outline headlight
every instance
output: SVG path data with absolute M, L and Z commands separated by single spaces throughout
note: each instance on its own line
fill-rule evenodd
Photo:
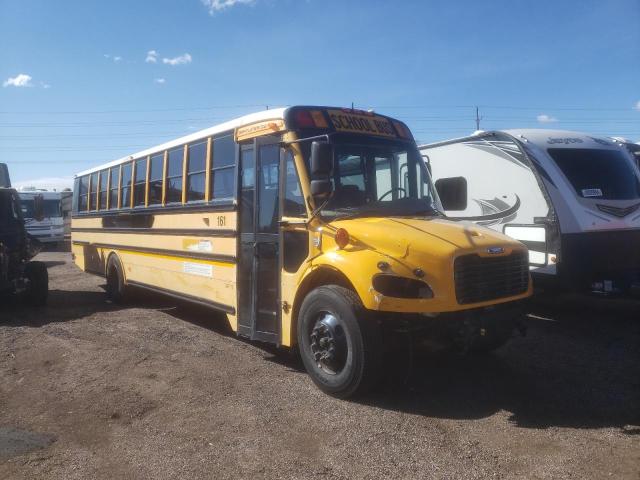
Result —
M 433 298 L 433 292 L 427 283 L 419 280 L 387 274 L 379 274 L 374 276 L 372 282 L 374 289 L 385 296 L 410 299 L 424 299 Z

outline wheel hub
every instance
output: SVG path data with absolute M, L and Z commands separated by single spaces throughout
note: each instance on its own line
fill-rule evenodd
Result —
M 345 365 L 347 353 L 347 346 L 344 331 L 338 319 L 333 315 L 329 313 L 322 313 L 316 322 L 310 334 L 310 343 L 312 354 L 319 368 L 330 374 L 336 374 L 340 372 Z

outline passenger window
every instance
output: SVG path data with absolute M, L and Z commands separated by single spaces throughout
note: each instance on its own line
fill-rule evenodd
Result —
M 99 205 L 99 209 L 104 211 L 107 207 L 108 185 L 109 174 L 109 170 L 104 170 L 100 172 L 100 182 Z
M 232 198 L 235 196 L 235 180 L 236 144 L 231 134 L 213 138 L 212 165 L 211 181 L 212 183 L 212 199 L 216 200 Z
M 285 167 L 285 190 L 283 210 L 283 216 L 303 217 L 306 216 L 306 210 L 303 196 L 293 156 L 290 150 L 286 152 Z
M 168 159 L 167 176 L 166 201 L 168 203 L 181 203 L 182 201 L 183 160 L 184 154 L 183 147 L 179 147 L 179 148 L 169 151 Z
M 131 187 L 132 163 L 128 162 L 122 166 L 122 177 L 121 184 L 122 186 L 120 191 L 121 199 L 121 208 L 129 208 L 131 205 Z
M 97 210 L 97 204 L 96 206 L 97 201 L 98 183 L 98 172 L 91 174 L 90 190 L 89 199 L 89 210 Z
M 118 208 L 118 199 L 119 177 L 119 173 L 120 167 L 112 167 L 110 170 L 110 184 L 109 205 L 109 209 L 114 209 Z
M 83 212 L 87 211 L 88 204 L 89 184 L 89 175 L 81 177 L 79 184 L 78 211 Z
M 187 200 L 189 202 L 205 200 L 205 176 L 206 164 L 207 142 L 205 141 L 189 145 L 188 152 Z
M 160 153 L 151 157 L 149 188 L 149 205 L 156 205 L 162 203 L 163 171 L 164 163 L 164 154 Z
M 143 158 L 135 161 L 135 173 L 134 196 L 134 206 L 145 206 L 146 200 L 146 186 L 147 164 L 147 158 Z

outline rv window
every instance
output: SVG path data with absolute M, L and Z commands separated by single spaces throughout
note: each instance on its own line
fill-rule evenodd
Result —
M 579 196 L 586 198 L 618 200 L 636 199 L 640 197 L 640 183 L 632 166 L 622 152 L 614 150 L 596 149 L 573 149 L 559 148 L 547 150 L 550 155 L 562 171 L 574 188 Z

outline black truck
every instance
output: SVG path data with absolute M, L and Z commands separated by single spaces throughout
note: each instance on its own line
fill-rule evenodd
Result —
M 29 306 L 41 306 L 46 303 L 48 294 L 48 274 L 46 266 L 43 262 L 30 260 L 40 251 L 39 242 L 34 238 L 30 237 L 26 231 L 21 208 L 20 198 L 16 190 L 11 187 L 8 171 L 6 164 L 0 164 L 0 306 L 4 304 L 9 296 L 18 296 Z M 36 198 L 35 205 L 36 215 L 43 215 L 42 199 Z

